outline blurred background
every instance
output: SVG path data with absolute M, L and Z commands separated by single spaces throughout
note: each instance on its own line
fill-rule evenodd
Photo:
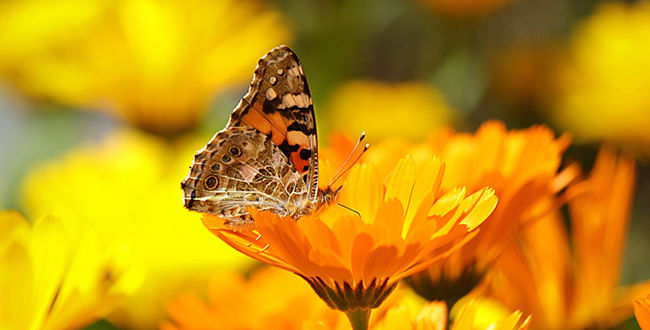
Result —
M 622 284 L 650 279 L 650 59 L 650 1 L 479 0 L 278 0 L 274 1 L 230 0 L 197 1 L 167 0 L 1 0 L 0 5 L 0 209 L 17 209 L 32 219 L 52 213 L 66 221 L 97 223 L 106 235 L 106 242 L 127 244 L 134 262 L 144 270 L 144 285 L 126 308 L 111 317 L 111 323 L 148 326 L 160 318 L 161 309 L 143 306 L 142 301 L 165 301 L 175 286 L 200 285 L 195 274 L 209 274 L 225 264 L 244 267 L 251 262 L 224 247 L 202 227 L 197 216 L 182 209 L 180 184 L 196 150 L 202 147 L 210 136 L 224 127 L 230 113 L 247 89 L 258 59 L 277 44 L 288 44 L 301 58 L 313 97 L 322 145 L 331 131 L 343 131 L 354 136 L 365 130 L 371 143 L 391 136 L 419 141 L 438 128 L 452 127 L 460 131 L 474 131 L 484 120 L 499 119 L 511 129 L 542 123 L 553 128 L 557 135 L 568 132 L 574 141 L 564 157 L 565 162 L 579 161 L 588 171 L 603 142 L 634 155 L 637 160 L 637 190 L 623 263 Z M 168 280 L 169 293 L 158 292 L 152 282 Z M 182 273 L 194 273 L 192 280 L 183 279 Z M 167 275 L 148 279 L 150 273 Z

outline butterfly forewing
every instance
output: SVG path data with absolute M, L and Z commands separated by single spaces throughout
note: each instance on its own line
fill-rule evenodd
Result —
M 248 126 L 253 127 L 269 137 L 273 142 L 286 156 L 300 174 L 308 187 L 310 199 L 315 200 L 318 188 L 318 144 L 314 113 L 312 101 L 304 71 L 296 54 L 286 46 L 281 46 L 272 50 L 259 60 L 249 90 L 233 112 L 227 127 Z

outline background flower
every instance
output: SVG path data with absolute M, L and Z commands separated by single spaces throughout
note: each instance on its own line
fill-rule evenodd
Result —
M 42 217 L 31 224 L 16 211 L 0 211 L 0 293 L 0 326 L 4 329 L 57 329 L 82 327 L 104 316 L 116 307 L 120 301 L 137 287 L 141 279 L 139 272 L 133 268 L 128 253 L 121 246 L 102 244 L 98 233 L 89 228 L 83 229 L 79 235 L 73 235 L 59 219 L 49 216 Z
M 599 7 L 596 12 L 577 29 L 572 39 L 567 60 L 560 67 L 558 77 L 558 94 L 553 111 L 553 120 L 562 128 L 572 131 L 579 141 L 613 141 L 637 147 L 639 151 L 647 156 L 650 144 L 650 98 L 646 92 L 646 87 L 650 82 L 650 64 L 646 60 L 650 55 L 650 45 L 647 41 L 650 36 L 650 3 L 642 1 L 637 4 L 608 3 Z
M 480 299 L 472 298 L 454 307 L 449 318 L 446 303 L 438 301 L 414 303 L 410 302 L 407 296 L 386 312 L 386 316 L 379 320 L 373 329 L 380 330 L 398 329 L 429 330 L 441 330 L 445 329 L 460 330 L 485 329 L 499 329 L 504 330 L 527 329 L 530 317 L 523 317 L 520 311 L 511 312 L 496 302 L 488 299 Z
M 501 102 L 500 106 L 512 116 L 519 117 L 531 116 L 531 112 L 538 113 L 550 104 L 549 96 L 553 91 L 553 87 L 556 80 L 555 71 L 548 69 L 557 65 L 562 57 L 561 47 L 550 43 L 529 44 L 524 41 L 510 46 L 491 56 L 491 85 L 496 98 Z M 515 110 L 519 107 L 524 107 L 531 110 L 519 114 Z
M 650 295 L 643 298 L 637 299 L 634 304 L 634 313 L 637 321 L 641 328 L 645 330 L 650 326 Z
M 328 104 L 331 118 L 334 124 L 345 123 L 344 129 L 354 136 L 365 131 L 372 142 L 385 138 L 397 136 L 414 139 L 422 138 L 429 134 L 432 128 L 443 126 L 450 123 L 454 115 L 454 111 L 449 107 L 440 92 L 429 85 L 415 82 L 395 84 L 388 84 L 376 81 L 365 81 L 361 80 L 349 82 L 333 92 Z M 388 121 L 392 125 L 385 125 Z
M 627 232 L 635 172 L 633 160 L 626 156 L 617 157 L 610 149 L 602 149 L 589 178 L 571 187 L 580 193 L 569 205 L 571 225 L 570 240 L 559 214 L 552 214 L 532 225 L 525 233 L 524 238 L 513 243 L 498 260 L 498 272 L 494 275 L 491 292 L 508 306 L 517 306 L 534 316 L 531 326 L 540 329 L 555 329 L 559 328 L 582 329 L 589 327 L 612 327 L 632 315 L 632 301 L 640 293 L 648 290 L 650 280 L 626 288 L 620 285 L 620 267 L 622 250 Z
M 438 155 L 446 164 L 446 174 L 441 185 L 441 193 L 451 191 L 458 186 L 464 186 L 470 194 L 488 186 L 493 187 L 499 200 L 495 210 L 482 225 L 480 231 L 474 239 L 440 263 L 409 279 L 409 283 L 428 300 L 445 300 L 450 305 L 473 289 L 501 251 L 526 225 L 554 207 L 549 201 L 577 174 L 577 168 L 571 167 L 560 174 L 561 157 L 568 144 L 568 136 L 556 138 L 548 127 L 537 126 L 522 130 L 507 130 L 502 122 L 489 122 L 482 125 L 475 134 L 457 133 L 448 130 L 432 135 L 427 143 L 411 147 L 400 141 L 392 141 L 374 146 L 363 160 L 368 163 L 377 164 L 379 168 L 389 168 L 401 154 L 410 152 L 420 159 L 426 159 Z
M 104 141 L 76 149 L 63 158 L 43 165 L 31 171 L 24 184 L 24 205 L 30 216 L 39 217 L 49 210 L 65 219 L 64 224 L 79 232 L 90 226 L 98 231 L 101 244 L 118 244 L 128 247 L 133 262 L 139 266 L 145 274 L 142 285 L 121 304 L 121 308 L 113 315 L 113 319 L 127 327 L 148 328 L 157 325 L 168 302 L 173 299 L 181 288 L 200 290 L 212 273 L 223 268 L 241 269 L 250 263 L 213 237 L 202 228 L 199 214 L 187 212 L 182 206 L 180 188 L 180 182 L 187 172 L 187 159 L 173 157 L 178 154 L 191 154 L 202 142 L 194 140 L 180 140 L 175 143 L 168 143 L 154 137 L 131 131 L 125 131 L 111 135 Z
M 314 294 L 309 285 L 293 274 L 273 268 L 265 267 L 255 271 L 249 279 L 245 279 L 241 274 L 227 272 L 218 274 L 211 279 L 208 289 L 208 302 L 204 301 L 192 293 L 182 294 L 169 305 L 168 309 L 171 320 L 162 326 L 162 330 L 183 329 L 301 329 L 312 324 L 329 329 L 345 329 L 348 321 L 340 314 L 330 309 Z
M 22 91 L 34 98 L 43 98 L 79 108 L 106 111 L 136 125 L 159 132 L 179 131 L 195 125 L 202 118 L 216 92 L 249 79 L 259 56 L 269 49 L 288 40 L 289 32 L 279 13 L 269 9 L 263 2 L 222 0 L 206 1 L 157 1 L 147 0 L 106 2 L 91 0 L 81 5 L 67 0 L 44 1 L 31 0 L 27 2 L 12 1 L 4 4 L 3 19 L 0 24 L 0 39 L 8 42 L 0 50 L 0 73 Z M 244 43 L 247 47 L 233 47 Z M 55 21 L 49 21 L 52 14 Z

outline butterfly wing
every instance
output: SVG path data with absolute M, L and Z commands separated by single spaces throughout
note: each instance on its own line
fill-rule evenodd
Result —
M 314 112 L 312 101 L 304 71 L 296 54 L 286 46 L 279 46 L 271 51 L 259 60 L 250 88 L 233 112 L 226 127 L 237 127 L 250 126 L 265 134 L 280 150 L 287 158 L 301 176 L 309 190 L 309 200 L 315 200 L 318 192 L 318 146 Z
M 301 208 L 309 205 L 307 196 L 308 190 L 300 174 L 296 172 L 280 149 L 263 134 L 251 127 L 231 127 L 218 132 L 203 149 L 196 154 L 188 176 L 182 183 L 185 207 L 191 210 L 216 214 L 226 219 L 226 225 L 233 227 L 245 227 L 254 223 L 247 211 L 247 207 L 254 207 L 260 210 L 268 210 L 283 215 L 300 216 L 305 210 Z

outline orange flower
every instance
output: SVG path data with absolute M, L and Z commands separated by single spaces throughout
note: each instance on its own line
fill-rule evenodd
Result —
M 224 273 L 216 275 L 212 280 L 208 289 L 208 303 L 191 293 L 184 293 L 168 306 L 171 321 L 166 322 L 161 326 L 161 330 L 201 329 L 301 329 L 304 323 L 321 323 L 331 329 L 345 325 L 345 321 L 340 314 L 331 310 L 318 299 L 307 285 L 298 278 L 286 272 L 268 267 L 254 273 L 249 280 L 245 280 L 242 275 L 235 273 Z
M 338 201 L 355 212 L 342 207 L 332 207 L 317 215 L 306 216 L 297 220 L 267 212 L 250 211 L 255 221 L 256 230 L 249 232 L 238 232 L 225 227 L 221 218 L 209 215 L 204 216 L 203 223 L 213 233 L 239 251 L 255 259 L 293 272 L 305 279 L 330 308 L 346 312 L 355 329 L 366 329 L 371 309 L 378 307 L 396 286 L 397 281 L 424 269 L 460 247 L 474 235 L 474 230 L 494 209 L 498 200 L 492 190 L 487 187 L 467 196 L 465 188 L 455 188 L 443 195 L 439 191 L 445 166 L 436 157 L 418 163 L 410 155 L 400 160 L 389 176 L 385 178 L 371 165 L 354 166 L 344 184 Z
M 497 263 L 499 271 L 493 275 L 492 294 L 511 307 L 521 308 L 535 316 L 532 326 L 541 329 L 582 329 L 592 327 L 606 327 L 615 325 L 631 315 L 633 293 L 650 288 L 650 281 L 627 289 L 619 287 L 621 259 L 628 224 L 635 174 L 633 159 L 626 156 L 617 158 L 611 150 L 602 149 L 589 178 L 571 187 L 570 191 L 579 195 L 569 203 L 571 219 L 571 246 L 561 217 L 557 214 L 551 214 L 532 226 L 526 231 L 523 239 L 518 241 L 505 251 Z
M 490 75 L 490 85 L 494 87 L 495 96 L 507 104 L 505 109 L 518 109 L 519 113 L 509 113 L 520 117 L 532 115 L 528 111 L 524 112 L 523 109 L 546 109 L 549 101 L 549 96 L 552 91 L 552 84 L 555 78 L 554 71 L 548 69 L 559 63 L 561 56 L 559 47 L 550 43 L 518 43 L 500 50 L 491 62 Z
M 558 174 L 562 154 L 568 145 L 568 137 L 564 136 L 557 139 L 549 128 L 542 126 L 534 126 L 528 129 L 508 131 L 501 122 L 488 122 L 480 127 L 475 134 L 457 133 L 450 131 L 442 131 L 432 136 L 426 144 L 410 148 L 404 143 L 393 141 L 375 147 L 364 160 L 378 164 L 379 168 L 388 168 L 400 154 L 407 150 L 422 159 L 438 155 L 447 165 L 447 172 L 441 186 L 443 193 L 451 190 L 458 186 L 465 186 L 471 195 L 486 186 L 493 187 L 500 203 L 481 227 L 480 233 L 470 242 L 454 253 L 442 263 L 437 264 L 408 280 L 415 290 L 429 300 L 445 300 L 450 305 L 473 289 L 482 278 L 485 271 L 500 253 L 504 246 L 521 228 L 550 210 L 554 205 L 548 201 L 573 178 L 577 175 L 577 167 L 569 167 L 562 174 Z
M 644 298 L 640 298 L 635 301 L 634 306 L 634 312 L 637 322 L 642 330 L 646 330 L 650 329 L 650 294 Z

